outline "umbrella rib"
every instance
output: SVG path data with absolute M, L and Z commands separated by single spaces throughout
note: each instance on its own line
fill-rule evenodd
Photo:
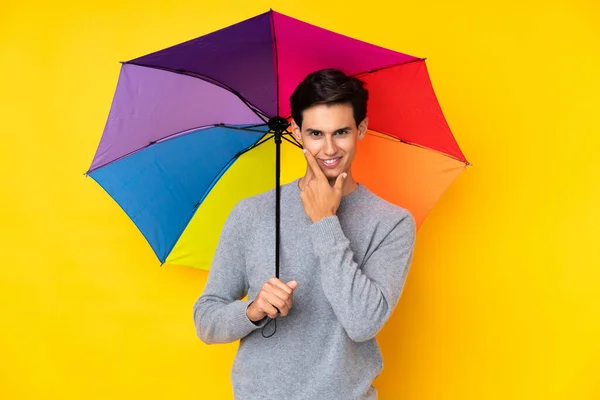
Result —
M 223 124 L 214 124 L 215 127 L 221 127 L 229 129 L 245 131 L 251 132 L 262 133 L 264 134 L 266 132 L 263 130 L 249 129 L 253 127 L 265 126 L 265 124 L 258 125 L 245 127 L 241 127 Z
M 238 92 L 231 87 L 216 79 L 209 77 L 205 75 L 196 73 L 191 71 L 187 71 L 183 69 L 174 69 L 165 67 L 155 66 L 131 62 L 125 62 L 123 63 L 149 68 L 161 70 L 180 74 L 188 76 L 202 80 L 216 85 L 230 92 L 240 99 L 244 104 L 260 118 L 263 122 L 267 123 L 268 121 L 269 115 L 257 107 L 253 105 Z
M 244 128 L 254 128 L 264 126 L 268 126 L 268 124 L 262 123 L 264 124 L 260 124 L 252 125 L 244 126 Z
M 290 133 L 290 137 L 294 140 L 293 141 L 289 139 L 284 136 L 282 136 L 282 139 L 287 141 L 293 145 L 297 147 L 302 149 L 303 147 Z
M 421 148 L 426 150 L 433 151 L 445 156 L 461 162 L 468 166 L 472 166 L 471 162 L 461 160 L 455 157 L 434 149 L 418 144 L 410 142 L 403 140 L 384 132 L 370 128 L 369 128 L 367 132 L 371 136 L 386 140 L 392 141 L 397 143 L 399 142 L 407 145 Z M 368 132 L 374 132 L 378 133 L 383 136 L 374 135 Z
M 416 62 L 426 61 L 427 58 L 419 58 L 414 60 L 396 63 L 382 67 L 373 69 L 366 71 L 360 72 L 353 75 L 353 77 L 357 78 L 373 73 L 383 70 L 391 68 L 402 65 L 409 64 Z
M 269 134 L 267 133 L 266 135 L 257 142 L 253 144 L 247 148 L 243 150 L 242 150 L 235 155 L 234 158 L 238 157 L 247 152 L 255 148 L 268 141 L 269 140 L 274 138 L 274 135 L 264 138 Z
M 179 131 L 149 143 L 145 146 L 129 152 L 115 159 L 100 165 L 96 167 L 85 172 L 84 175 L 88 175 L 92 172 L 96 170 L 112 163 L 116 162 L 129 156 L 133 154 L 146 149 L 156 144 L 161 143 L 175 136 L 183 134 L 190 134 L 202 129 L 209 129 L 213 127 L 218 127 L 237 130 L 261 133 L 265 134 L 265 131 L 250 129 L 248 128 L 263 126 L 266 124 L 254 125 L 246 127 L 239 127 L 235 126 L 227 125 L 223 123 L 219 123 L 215 124 L 204 125 Z

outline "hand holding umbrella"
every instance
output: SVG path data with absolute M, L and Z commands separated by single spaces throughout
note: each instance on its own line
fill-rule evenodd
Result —
M 260 291 L 254 300 L 249 306 L 246 311 L 248 318 L 255 323 L 261 320 L 267 316 L 272 319 L 276 318 L 278 315 L 283 317 L 287 316 L 293 304 L 293 292 L 299 284 L 295 281 L 291 281 L 286 284 L 277 278 L 273 277 L 264 283 Z

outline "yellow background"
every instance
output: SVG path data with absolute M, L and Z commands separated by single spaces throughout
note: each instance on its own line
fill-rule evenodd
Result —
M 596 1 L 473 1 L 353 2 L 179 1 L 28 2 L 5 0 L 0 4 L 0 125 L 1 217 L 0 320 L 0 399 L 230 398 L 229 371 L 237 345 L 205 346 L 195 337 L 191 307 L 204 286 L 206 272 L 159 265 L 147 243 L 116 204 L 91 179 L 84 177 L 102 132 L 118 76 L 119 62 L 198 36 L 272 9 L 357 38 L 426 58 L 443 109 L 463 151 L 473 164 L 448 190 L 418 233 L 416 255 L 400 305 L 379 338 L 385 359 L 384 373 L 375 383 L 384 399 L 600 399 L 600 259 L 597 245 L 600 222 L 600 166 L 599 79 L 600 7 Z

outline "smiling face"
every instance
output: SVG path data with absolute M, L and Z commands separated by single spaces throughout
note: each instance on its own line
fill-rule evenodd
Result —
M 351 165 L 355 157 L 357 141 L 363 138 L 367 130 L 368 119 L 366 118 L 357 126 L 354 118 L 353 109 L 350 104 L 333 104 L 329 105 L 319 104 L 303 110 L 301 128 L 292 120 L 292 126 L 294 137 L 301 142 L 304 148 L 314 156 L 323 172 L 332 184 L 340 174 L 346 172 L 351 178 Z

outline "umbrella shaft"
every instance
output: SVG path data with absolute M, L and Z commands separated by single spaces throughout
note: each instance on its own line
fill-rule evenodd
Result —
M 276 278 L 279 278 L 279 266 L 280 234 L 280 218 L 281 214 L 280 209 L 280 168 L 281 144 L 282 132 L 275 132 L 276 162 L 276 169 L 275 173 L 276 179 L 276 225 L 275 256 L 275 274 Z

